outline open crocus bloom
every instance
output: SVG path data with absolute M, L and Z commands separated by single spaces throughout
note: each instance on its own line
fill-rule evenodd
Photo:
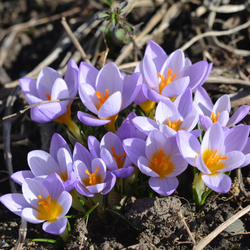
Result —
M 92 154 L 96 155 L 100 154 L 100 156 L 103 160 L 107 166 L 107 170 L 111 171 L 114 174 L 119 178 L 125 178 L 131 176 L 131 175 L 134 171 L 134 167 L 131 166 L 132 162 L 127 156 L 125 151 L 124 150 L 122 142 L 119 138 L 117 138 L 119 137 L 111 132 L 107 132 L 103 137 L 100 144 L 98 142 L 96 138 L 92 136 L 89 136 L 88 141 L 89 148 L 90 152 L 94 152 Z
M 99 193 L 103 195 L 107 194 L 114 186 L 116 181 L 116 177 L 112 172 L 108 171 L 104 161 L 99 158 L 94 158 L 86 148 L 80 144 L 76 142 L 74 149 L 73 155 L 74 163 L 74 169 L 76 173 L 78 180 L 76 186 L 76 190 L 81 194 L 88 197 L 93 197 L 94 195 Z
M 78 117 L 80 121 L 89 126 L 100 126 L 106 124 L 111 132 L 115 132 L 114 124 L 116 120 L 118 113 L 132 103 L 139 92 L 142 81 L 141 73 L 135 73 L 129 77 L 127 77 L 119 71 L 116 65 L 112 62 L 107 64 L 99 71 L 94 67 L 82 61 L 79 71 L 79 94 L 82 102 L 91 112 L 97 115 L 97 117 L 80 111 L 78 111 Z
M 45 101 L 58 99 L 71 98 L 76 96 L 78 89 L 78 68 L 76 64 L 73 60 L 69 60 L 67 69 L 64 80 L 59 73 L 50 67 L 46 67 L 42 69 L 38 76 L 37 80 L 29 78 L 23 78 L 19 80 L 21 88 L 27 101 L 30 105 Z M 71 119 L 70 114 L 71 116 L 70 106 L 73 101 L 66 100 L 68 101 L 55 102 L 39 105 L 31 108 L 30 114 L 32 120 L 41 123 L 46 123 L 58 119 L 58 122 L 65 123 L 66 125 L 67 119 Z M 60 117 L 65 114 L 68 115 L 65 117 Z
M 68 145 L 61 135 L 55 133 L 52 138 L 50 146 L 50 154 L 42 150 L 33 150 L 28 153 L 28 164 L 31 170 L 32 171 L 19 171 L 13 174 L 11 177 L 14 181 L 21 185 L 22 185 L 25 178 L 31 178 L 37 176 L 46 176 L 52 173 L 52 172 L 56 172 L 61 178 L 64 184 L 66 191 L 70 191 L 74 188 L 76 180 L 76 176 L 73 170 L 72 154 Z
M 202 87 L 198 87 L 195 93 L 194 103 L 194 106 L 200 114 L 199 122 L 202 127 L 204 130 L 208 130 L 208 129 L 213 123 L 218 122 L 221 126 L 226 127 L 230 127 L 236 124 L 242 120 L 248 113 L 250 109 L 249 105 L 243 105 L 235 112 L 231 118 L 229 118 L 229 114 L 231 110 L 231 108 L 230 99 L 228 95 L 224 95 L 219 98 L 213 106 L 213 104 L 205 89 Z M 224 130 L 227 128 L 223 128 Z
M 132 121 L 136 128 L 147 135 L 153 130 L 159 130 L 168 137 L 175 136 L 178 130 L 182 130 L 191 131 L 196 125 L 198 121 L 199 117 L 197 110 L 193 108 L 192 98 L 192 94 L 190 88 L 189 88 L 173 102 L 168 99 L 159 102 L 156 108 L 155 117 L 155 121 L 147 117 L 143 117 L 139 116 L 134 118 Z
M 188 164 L 183 158 L 179 152 L 176 142 L 175 138 L 167 138 L 162 132 L 155 130 L 148 135 L 146 142 L 144 140 L 136 138 L 126 139 L 123 142 L 125 151 L 135 165 L 137 165 L 141 172 L 149 176 L 150 176 L 149 183 L 150 187 L 156 192 L 162 195 L 170 195 L 174 192 L 177 187 L 179 183 L 178 179 L 176 177 L 185 170 Z
M 28 222 L 36 224 L 44 222 L 43 225 L 43 230 L 48 233 L 57 235 L 62 233 L 65 229 L 67 224 L 67 220 L 65 217 L 71 206 L 72 202 L 72 198 L 70 194 L 65 190 L 61 178 L 55 173 L 53 173 L 44 179 L 43 183 L 34 179 L 26 178 L 22 186 L 22 194 L 7 194 L 0 197 L 0 201 L 11 211 L 17 215 L 22 217 Z
M 191 61 L 187 58 L 186 59 L 182 50 L 177 50 L 168 56 L 158 44 L 150 40 L 145 51 L 144 58 L 136 68 L 134 72 L 140 72 L 143 76 L 143 86 L 141 91 L 135 101 L 135 103 L 140 104 L 144 103 L 150 105 L 145 101 L 150 100 L 154 102 L 158 102 L 162 99 L 168 98 L 173 99 L 182 94 L 188 86 L 193 92 L 200 85 L 204 83 L 212 68 L 212 63 L 209 64 L 205 61 L 198 62 L 192 65 Z M 144 104 L 141 108 L 146 108 Z
M 213 123 L 204 136 L 201 145 L 196 137 L 190 133 L 181 130 L 177 132 L 177 144 L 182 155 L 190 165 L 197 167 L 201 173 L 201 177 L 205 184 L 211 189 L 222 194 L 228 192 L 231 186 L 231 180 L 229 176 L 223 173 L 229 171 L 230 171 L 241 166 L 245 161 L 245 155 L 240 151 L 247 141 L 249 130 L 249 126 L 241 126 L 241 128 L 233 130 L 224 134 L 220 123 Z

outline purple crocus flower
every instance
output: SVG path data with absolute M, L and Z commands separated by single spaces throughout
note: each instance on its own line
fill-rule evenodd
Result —
M 146 175 L 150 176 L 149 183 L 150 187 L 156 192 L 162 195 L 170 195 L 174 192 L 177 187 L 179 183 L 178 179 L 176 177 L 186 169 L 188 164 L 187 163 L 180 154 L 177 146 L 175 138 L 167 138 L 162 132 L 155 130 L 148 135 L 146 142 L 144 140 L 136 138 L 126 139 L 123 142 L 125 151 L 135 165 L 137 165 L 140 171 Z
M 192 65 L 191 61 L 187 58 L 185 58 L 183 51 L 179 49 L 168 56 L 159 45 L 151 40 L 148 44 L 145 51 L 144 58 L 136 68 L 134 72 L 139 72 L 143 75 L 144 83 L 141 91 L 135 101 L 138 104 L 142 104 L 148 100 L 155 102 L 159 102 L 160 100 L 168 98 L 173 99 L 182 94 L 188 86 L 193 92 L 199 86 L 203 84 L 210 73 L 212 68 L 212 63 L 209 64 L 205 61 L 198 62 Z
M 127 157 L 126 153 L 124 150 L 122 142 L 117 135 L 113 134 L 112 132 L 108 132 L 103 136 L 100 145 L 97 139 L 93 136 L 89 136 L 88 139 L 88 143 L 89 149 L 92 154 L 101 158 L 102 158 L 105 163 L 107 167 L 107 170 L 111 171 L 118 178 L 125 178 L 131 176 L 131 175 L 134 171 L 134 167 L 132 166 L 132 162 L 129 157 Z
M 196 167 L 200 170 L 202 179 L 209 188 L 220 193 L 227 193 L 231 186 L 231 178 L 223 172 L 230 171 L 241 166 L 245 162 L 245 157 L 243 153 L 234 148 L 242 148 L 246 143 L 249 131 L 249 126 L 242 126 L 242 128 L 236 130 L 232 130 L 230 133 L 224 134 L 221 125 L 218 123 L 213 123 L 205 134 L 201 144 L 195 136 L 185 131 L 181 130 L 177 132 L 177 142 L 180 152 L 190 165 Z
M 197 110 L 193 108 L 192 97 L 192 93 L 189 87 L 182 95 L 178 96 L 174 102 L 173 102 L 168 99 L 160 101 L 157 106 L 155 114 L 155 121 L 147 117 L 136 117 L 132 120 L 136 128 L 147 135 L 153 130 L 159 130 L 168 137 L 175 136 L 178 130 L 184 130 L 189 131 L 193 130 L 196 125 L 198 121 L 199 117 Z
M 44 151 L 40 150 L 33 150 L 28 153 L 28 164 L 31 170 L 32 171 L 19 171 L 13 174 L 11 177 L 14 181 L 21 185 L 22 185 L 25 178 L 31 178 L 35 176 L 46 176 L 52 173 L 52 172 L 56 172 L 61 178 L 64 183 L 65 189 L 67 191 L 71 191 L 75 186 L 76 180 L 76 176 L 73 171 L 73 167 L 72 154 L 70 149 L 67 143 L 60 134 L 55 133 L 52 138 L 50 146 L 50 154 Z
M 29 78 L 23 78 L 19 80 L 21 88 L 27 101 L 30 105 L 41 102 L 51 100 L 62 99 L 67 98 L 71 98 L 76 96 L 78 89 L 78 68 L 76 64 L 73 60 L 69 60 L 67 69 L 64 80 L 59 73 L 50 67 L 46 67 L 42 69 L 38 76 L 37 80 Z M 32 120 L 41 123 L 46 123 L 55 120 L 59 122 L 64 123 L 69 127 L 66 123 L 69 123 L 71 118 L 71 113 L 70 108 L 72 101 L 64 101 L 60 102 L 55 102 L 39 105 L 31 108 L 30 114 Z
M 82 61 L 79 71 L 79 95 L 84 105 L 93 113 L 97 115 L 97 117 L 80 111 L 78 111 L 78 117 L 80 121 L 89 126 L 97 126 L 106 125 L 110 131 L 115 132 L 115 127 L 114 125 L 119 112 L 129 106 L 133 102 L 139 91 L 142 83 L 142 78 L 140 73 L 135 73 L 129 77 L 127 77 L 121 73 L 115 64 L 111 62 L 107 64 L 99 71 L 94 67 Z
M 17 215 L 22 217 L 28 222 L 36 224 L 44 222 L 43 225 L 43 230 L 48 233 L 57 235 L 63 233 L 65 229 L 67 224 L 67 220 L 65 217 L 71 206 L 72 202 L 72 198 L 70 194 L 66 191 L 65 191 L 63 183 L 60 177 L 56 173 L 52 173 L 44 179 L 43 183 L 35 179 L 28 178 L 24 180 L 22 187 L 22 194 L 15 193 L 13 194 L 7 194 L 0 197 L 0 201 L 11 211 Z
M 228 95 L 224 95 L 219 98 L 213 106 L 213 104 L 209 96 L 206 91 L 203 87 L 198 87 L 195 93 L 194 103 L 194 106 L 200 114 L 199 121 L 200 124 L 204 130 L 208 130 L 208 129 L 213 123 L 218 122 L 221 126 L 225 127 L 223 129 L 226 130 L 227 128 L 226 127 L 230 127 L 240 122 L 248 113 L 250 109 L 249 105 L 244 105 L 239 108 L 233 115 L 230 119 L 229 115 L 231 108 L 230 99 Z
M 80 144 L 76 142 L 74 149 L 73 155 L 74 163 L 74 169 L 76 173 L 78 180 L 76 186 L 76 190 L 81 194 L 88 197 L 93 197 L 94 195 L 99 193 L 103 195 L 107 194 L 114 186 L 116 181 L 116 177 L 112 172 L 108 171 L 105 163 L 101 158 L 94 158 L 86 148 Z

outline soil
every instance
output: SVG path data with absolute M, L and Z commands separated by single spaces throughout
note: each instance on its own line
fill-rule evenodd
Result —
M 72 232 L 67 243 L 59 246 L 55 244 L 29 240 L 39 238 L 61 240 L 56 236 L 50 235 L 41 230 L 41 225 L 28 224 L 27 235 L 22 249 L 101 249 L 105 250 L 114 249 L 192 249 L 194 245 L 192 240 L 185 227 L 185 222 L 197 243 L 238 211 L 249 205 L 249 198 L 240 189 L 234 171 L 231 175 L 233 182 L 231 190 L 226 194 L 212 194 L 208 199 L 204 207 L 198 210 L 192 199 L 190 182 L 192 175 L 188 172 L 175 193 L 169 197 L 135 197 L 134 192 L 130 195 L 121 210 L 122 214 L 131 224 L 112 214 L 107 212 L 105 221 L 98 219 L 94 213 L 90 215 L 87 225 L 83 219 L 70 219 Z M 6 113 L 6 102 L 14 88 L 9 84 L 30 72 L 51 53 L 66 34 L 59 19 L 40 25 L 18 30 L 12 41 L 9 33 L 0 41 L 0 116 L 4 117 Z M 80 11 L 66 18 L 73 31 L 86 22 L 98 11 L 104 9 L 104 5 L 97 1 L 66 0 L 62 1 L 52 0 L 37 0 L 33 1 L 17 0 L 0 0 L 0 34 L 11 26 L 29 21 L 31 18 L 38 19 L 52 16 L 79 7 Z M 13 171 L 28 169 L 27 160 L 27 153 L 32 150 L 39 149 L 48 150 L 51 136 L 55 132 L 61 133 L 66 138 L 63 128 L 57 124 L 37 124 L 30 120 L 28 112 L 11 119 L 11 149 Z M 192 13 L 207 2 L 198 0 L 185 3 L 181 9 L 177 19 L 173 19 L 169 27 L 153 38 L 169 54 L 183 45 L 196 35 L 198 31 L 204 32 L 208 30 L 207 25 L 210 11 L 199 17 L 195 17 Z M 205 46 L 198 42 L 189 47 L 185 52 L 193 63 L 203 60 L 205 48 L 209 59 L 213 60 L 214 66 L 211 75 L 216 76 L 222 76 L 249 81 L 250 63 L 250 56 L 241 56 L 219 47 L 209 37 L 204 39 Z M 232 224 L 212 241 L 205 249 L 250 249 L 250 215 L 246 214 Z M 14 249 L 19 235 L 20 217 L 16 216 L 0 204 L 0 249 Z M 218 13 L 212 30 L 220 30 L 232 28 L 249 20 L 249 5 L 245 9 L 239 12 L 231 13 Z M 127 17 L 130 23 L 136 24 L 143 22 L 142 29 L 146 26 L 162 5 L 161 1 L 153 1 L 148 5 L 134 8 Z M 237 84 L 222 84 L 218 82 L 214 84 L 204 83 L 204 86 L 214 100 L 223 94 L 245 93 L 249 91 L 247 85 Z M 5 161 L 3 148 L 5 141 L 3 131 L 4 123 L 0 122 L 0 195 L 11 192 L 9 175 Z M 241 50 L 249 50 L 250 39 L 249 28 L 238 31 L 232 35 L 220 37 L 220 42 Z M 108 60 L 114 61 L 121 50 L 122 42 L 112 38 L 112 34 L 108 34 L 107 41 L 110 51 L 108 55 Z M 49 66 L 60 70 L 65 64 L 61 63 L 66 54 L 76 50 L 71 43 Z M 94 27 L 85 39 L 80 41 L 92 60 L 95 55 L 90 45 L 96 31 Z M 19 91 L 11 113 L 21 111 L 26 103 L 20 91 Z M 242 169 L 244 187 L 247 193 L 250 188 L 248 177 L 249 173 L 249 166 Z M 225 1 L 221 4 L 240 5 L 245 1 Z M 123 63 L 134 61 L 132 52 Z M 145 46 L 139 49 L 139 61 L 143 54 Z M 248 115 L 244 120 L 244 124 L 250 124 L 250 119 Z M 79 102 L 75 101 L 73 108 L 73 116 Z M 1 60 L 4 50 L 8 52 L 2 63 Z M 168 0 L 169 7 L 178 2 Z M 100 50 L 106 49 L 103 41 Z M 11 40 L 11 45 L 7 41 L 7 36 Z M 125 71 L 130 73 L 134 69 L 130 69 Z M 20 186 L 15 187 L 20 192 Z M 71 214 L 77 213 L 72 209 Z M 247 99 L 246 102 L 241 104 L 250 103 Z

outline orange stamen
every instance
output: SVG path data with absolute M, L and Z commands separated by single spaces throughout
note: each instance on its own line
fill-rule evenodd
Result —
M 50 102 L 51 98 L 51 95 L 49 94 L 45 94 L 45 95 L 48 99 Z
M 227 156 L 223 157 L 219 156 L 221 155 L 216 155 L 217 153 L 217 149 L 213 152 L 210 150 L 206 150 L 203 154 L 203 159 L 205 164 L 209 169 L 212 173 L 222 169 L 224 166 L 223 162 L 220 162 L 220 160 L 227 160 Z
M 218 120 L 220 113 L 219 114 L 218 112 L 216 117 L 214 112 L 213 111 L 211 116 L 213 116 L 211 118 L 213 123 L 218 122 Z
M 178 76 L 174 73 L 172 77 L 171 75 L 173 72 L 173 70 L 169 68 L 168 71 L 168 73 L 166 78 L 165 80 L 165 75 L 163 74 L 161 75 L 160 71 L 157 75 L 160 77 L 161 81 L 159 84 L 159 93 L 161 94 L 163 89 L 164 89 L 165 86 L 172 82 L 172 80 L 176 78 Z
M 168 126 L 176 131 L 178 131 L 180 127 L 181 123 L 180 125 L 181 120 L 180 119 L 177 121 L 171 122 L 169 118 L 167 118 L 168 122 L 167 126 L 168 124 Z
M 43 206 L 48 215 L 50 215 L 51 217 L 52 214 L 50 200 L 49 200 L 51 196 L 49 194 L 46 200 L 43 199 L 41 195 L 38 195 L 38 198 L 41 199 L 41 203 L 40 201 L 38 204 Z
M 95 94 L 99 100 L 98 103 L 99 103 L 99 107 L 97 109 L 99 110 L 100 108 L 108 98 L 109 89 L 105 89 L 105 94 L 103 93 L 98 92 L 100 91 L 96 91 Z
M 85 174 L 86 172 L 89 176 L 88 181 L 89 181 L 89 185 L 95 185 L 99 183 L 98 179 L 96 175 L 97 171 L 98 173 L 99 168 L 98 166 L 93 174 L 90 174 L 87 168 L 85 171 Z
M 111 149 L 113 153 L 112 155 L 116 162 L 119 169 L 123 167 L 124 161 L 125 159 L 122 160 L 123 157 L 126 156 L 126 152 L 124 152 L 121 156 L 119 153 L 117 157 L 115 150 L 113 145 L 110 149 Z

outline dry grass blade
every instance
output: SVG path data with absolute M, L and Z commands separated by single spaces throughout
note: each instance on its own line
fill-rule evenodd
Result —
M 231 217 L 226 221 L 223 223 L 218 227 L 211 233 L 200 241 L 193 249 L 194 250 L 200 250 L 207 246 L 207 245 L 225 229 L 235 221 L 250 211 L 250 205 L 249 205 Z
M 15 250 L 21 250 L 26 238 L 27 230 L 27 221 L 25 221 L 22 217 L 21 219 L 21 224 L 19 228 L 19 237 L 14 249 Z

